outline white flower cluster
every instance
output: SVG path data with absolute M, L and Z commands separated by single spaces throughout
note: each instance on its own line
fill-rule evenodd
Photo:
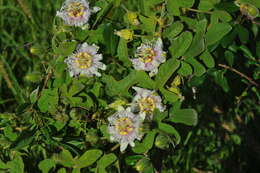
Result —
M 131 108 L 124 109 L 120 110 L 108 118 L 109 124 L 108 128 L 110 135 L 110 140 L 120 143 L 120 150 L 121 152 L 125 150 L 129 144 L 133 147 L 135 146 L 134 141 L 136 139 L 140 140 L 143 135 L 142 130 L 142 122 L 146 119 L 151 121 L 153 117 L 153 113 L 156 108 L 163 112 L 165 109 L 161 102 L 161 97 L 156 94 L 155 91 L 152 91 L 145 89 L 137 87 L 132 88 L 137 92 L 131 103 Z
M 141 140 L 143 135 L 142 126 L 143 120 L 152 121 L 154 110 L 157 109 L 162 112 L 165 110 L 165 106 L 163 106 L 161 97 L 154 91 L 149 90 L 137 87 L 133 87 L 136 93 L 132 101 L 131 106 L 126 109 L 122 109 L 117 112 L 108 118 L 109 123 L 108 128 L 111 141 L 117 141 L 120 145 L 120 150 L 123 151 L 127 148 L 128 144 L 133 147 L 135 145 L 134 140 L 136 139 Z M 87 42 L 79 45 L 76 51 L 71 55 L 66 58 L 64 62 L 68 65 L 69 72 L 72 77 L 76 77 L 80 75 L 88 77 L 101 76 L 98 70 L 106 70 L 106 65 L 101 62 L 103 55 L 98 53 L 99 47 L 94 44 L 90 45 Z M 158 68 L 166 59 L 166 54 L 163 50 L 163 44 L 161 38 L 159 38 L 155 41 L 142 43 L 137 49 L 135 54 L 135 58 L 131 60 L 135 69 L 140 70 L 148 71 L 150 76 L 154 76 L 158 72 Z M 63 5 L 60 11 L 57 12 L 57 16 L 62 18 L 67 25 L 73 26 L 78 26 L 82 27 L 83 25 L 87 24 L 91 13 L 97 12 L 100 8 L 96 7 L 90 10 L 89 2 L 85 0 L 66 0 Z M 128 40 L 132 40 L 133 33 L 126 30 L 121 30 L 119 36 L 124 36 L 124 38 L 131 38 Z

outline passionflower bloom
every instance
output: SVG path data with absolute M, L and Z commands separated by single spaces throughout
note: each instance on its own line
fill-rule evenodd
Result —
M 89 45 L 86 43 L 81 44 L 83 45 L 79 45 L 79 46 L 75 53 L 68 57 L 64 62 L 67 63 L 70 74 L 73 77 L 81 75 L 88 77 L 91 77 L 95 75 L 97 76 L 101 76 L 101 75 L 98 71 L 98 69 L 104 70 L 106 69 L 106 65 L 99 61 L 103 58 L 102 54 L 97 54 L 99 47 L 94 44 L 93 45 Z
M 92 12 L 93 14 L 101 9 L 99 7 L 95 7 L 91 9 L 89 6 L 89 2 L 85 0 L 66 0 L 59 11 L 58 10 L 56 15 L 62 18 L 66 24 L 71 26 L 73 25 L 78 26 L 82 26 L 87 23 Z
M 121 152 L 125 150 L 127 147 L 129 143 L 133 148 L 135 144 L 134 141 L 136 139 L 141 140 L 142 136 L 142 133 L 140 129 L 141 127 L 141 123 L 140 118 L 139 116 L 132 113 L 130 108 L 126 109 L 124 109 L 117 112 L 108 118 L 109 124 L 108 131 L 109 129 L 110 139 L 111 141 L 115 141 L 120 143 L 120 150 Z
M 138 70 L 142 70 L 151 72 L 149 74 L 150 76 L 154 76 L 158 72 L 158 68 L 161 63 L 165 62 L 166 58 L 166 54 L 163 50 L 163 44 L 161 38 L 158 38 L 157 41 L 153 42 L 149 42 L 143 43 L 138 47 L 135 54 L 135 58 L 131 60 L 135 69 Z
M 155 109 L 156 108 L 161 112 L 163 112 L 165 110 L 165 106 L 162 105 L 162 100 L 160 96 L 155 93 L 155 91 L 153 91 L 137 87 L 132 87 L 136 92 L 136 94 L 133 99 L 132 104 L 132 111 L 135 112 L 139 112 L 139 114 L 142 120 L 144 120 L 148 115 L 147 119 L 151 120 L 153 116 L 153 112 Z

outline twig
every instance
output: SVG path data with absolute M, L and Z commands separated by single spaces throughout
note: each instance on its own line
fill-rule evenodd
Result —
M 218 66 L 219 66 L 226 69 L 230 70 L 236 73 L 242 77 L 248 80 L 249 82 L 257 87 L 259 87 L 259 84 L 254 81 L 254 80 L 241 72 L 240 72 L 237 70 L 229 66 L 222 64 L 218 64 Z

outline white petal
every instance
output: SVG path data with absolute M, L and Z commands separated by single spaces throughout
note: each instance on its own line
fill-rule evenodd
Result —
M 122 142 L 120 145 L 120 151 L 122 152 L 127 148 L 128 144 L 127 142 Z

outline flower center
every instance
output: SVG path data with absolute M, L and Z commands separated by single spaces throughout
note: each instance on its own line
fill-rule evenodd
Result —
M 75 61 L 76 63 L 79 67 L 79 68 L 84 69 L 89 68 L 92 64 L 93 59 L 92 61 L 92 55 L 87 52 L 81 52 L 75 55 L 76 59 Z
M 149 63 L 150 62 L 154 59 L 155 55 L 155 51 L 151 48 L 146 48 L 142 50 L 139 55 L 138 55 L 141 61 L 145 63 Z
M 126 135 L 132 132 L 134 129 L 133 122 L 128 118 L 124 117 L 122 118 L 118 118 L 120 119 L 116 120 L 115 127 L 117 131 L 118 131 L 120 135 Z
M 142 112 L 149 113 L 153 112 L 153 111 L 155 108 L 155 103 L 154 99 L 150 97 L 145 97 L 147 98 L 141 98 L 139 101 L 139 105 L 141 113 Z
M 82 3 L 78 2 L 73 2 L 68 5 L 67 12 L 70 17 L 77 18 L 83 16 L 85 8 Z

